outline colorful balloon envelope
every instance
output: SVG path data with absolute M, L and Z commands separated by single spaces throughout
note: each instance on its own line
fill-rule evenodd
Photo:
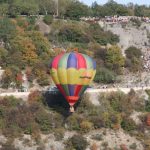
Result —
M 74 111 L 73 107 L 76 102 L 77 102 L 79 98 L 84 92 L 86 90 L 93 79 L 95 75 L 96 71 L 96 62 L 90 57 L 84 54 L 83 54 L 76 52 L 72 52 L 68 53 L 63 53 L 55 57 L 52 62 L 50 66 L 51 66 L 50 69 L 51 76 L 54 82 L 60 91 L 66 99 L 68 102 L 70 106 L 70 111 L 72 112 Z

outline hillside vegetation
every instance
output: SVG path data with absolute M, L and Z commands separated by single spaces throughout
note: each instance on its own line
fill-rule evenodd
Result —
M 41 136 L 44 134 L 54 135 L 55 141 L 63 142 L 62 147 L 56 148 L 61 150 L 65 149 L 70 150 L 74 148 L 77 150 L 83 150 L 87 148 L 85 147 L 93 147 L 94 143 L 100 143 L 96 145 L 103 149 L 109 149 L 122 147 L 123 144 L 127 148 L 134 146 L 136 150 L 141 150 L 145 148 L 149 149 L 149 142 L 150 138 L 148 133 L 149 133 L 149 124 L 147 120 L 150 111 L 149 106 L 149 98 L 146 102 L 141 95 L 140 96 L 132 90 L 131 90 L 129 94 L 124 94 L 120 92 L 115 93 L 103 94 L 98 98 L 101 104 L 96 106 L 91 103 L 85 95 L 76 105 L 76 112 L 73 114 L 69 114 L 67 108 L 69 108 L 68 104 L 64 102 L 58 101 L 52 104 L 53 99 L 47 99 L 39 92 L 34 92 L 29 95 L 28 103 L 23 102 L 21 99 L 17 99 L 13 97 L 5 97 L 0 99 L 0 130 L 3 135 L 7 138 L 7 144 L 5 141 L 2 145 L 3 148 L 9 148 L 11 150 L 15 143 L 14 139 L 24 135 L 31 135 L 37 146 L 44 150 L 45 145 L 44 144 Z M 105 129 L 109 130 L 109 132 L 115 131 L 116 132 L 122 132 L 121 129 L 123 129 L 125 133 L 135 137 L 139 140 L 134 142 L 136 143 L 131 143 L 132 139 L 129 143 L 118 143 L 117 145 L 112 145 L 111 141 L 105 141 L 106 131 Z M 141 112 L 137 117 L 139 121 L 136 123 L 135 119 L 131 117 L 134 112 Z M 65 133 L 70 132 L 71 137 L 65 138 Z M 50 143 L 50 146 L 54 146 L 55 150 L 55 143 Z M 86 137 L 88 137 L 92 140 L 87 141 Z M 96 134 L 93 134 L 95 129 L 97 130 Z M 119 138 L 122 140 L 123 136 Z M 88 142 L 91 144 L 88 146 Z M 32 143 L 30 147 L 33 147 Z M 101 130 L 104 132 L 99 132 Z M 149 94 L 149 91 L 146 92 Z M 146 135 L 145 132 L 148 132 Z M 24 138 L 21 140 L 25 140 Z

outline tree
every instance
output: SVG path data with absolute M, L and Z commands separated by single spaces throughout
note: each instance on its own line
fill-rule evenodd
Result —
M 79 17 L 85 16 L 89 16 L 90 12 L 90 8 L 86 5 L 78 1 L 74 1 L 71 3 L 70 4 L 67 8 L 65 15 L 65 17 L 70 17 L 68 18 L 78 20 L 81 18 Z
M 91 6 L 93 15 L 95 17 L 101 16 L 99 17 L 105 17 L 106 15 L 106 11 L 108 10 L 104 10 L 106 9 L 102 6 L 97 4 L 96 0 L 93 4 L 92 2 L 92 8 Z
M 1 18 L 0 21 L 0 39 L 1 39 L 6 43 L 7 42 L 14 37 L 15 37 L 16 33 L 17 35 L 16 28 L 16 27 L 14 23 L 8 18 Z
M 11 82 L 12 82 L 12 78 L 13 74 L 11 70 L 12 69 L 6 68 L 4 74 L 2 76 L 2 80 L 1 81 L 3 89 L 4 88 L 8 88 L 9 87 Z
M 36 53 L 36 48 L 31 39 L 27 37 L 19 36 L 15 37 L 12 41 L 11 39 L 10 45 L 11 43 L 11 49 L 12 53 L 20 53 L 21 55 L 20 61 L 21 61 L 20 63 L 22 64 L 22 68 L 23 68 L 27 65 L 32 65 L 37 62 L 38 57 Z M 16 60 L 19 58 L 15 58 Z M 19 60 L 18 61 L 19 63 Z
M 10 3 L 9 7 L 9 11 L 10 9 L 9 13 L 11 16 L 15 16 L 19 14 L 26 15 L 33 15 L 38 13 L 38 8 L 39 10 L 37 2 L 34 0 L 24 0 L 26 1 L 22 0 L 14 0 Z
M 144 16 L 144 8 L 141 6 L 136 5 L 134 11 L 135 16 L 142 17 Z
M 39 0 L 38 1 L 39 9 L 39 13 L 42 14 L 46 15 L 50 14 L 54 14 L 56 10 L 55 9 L 55 1 L 51 0 L 41 0 L 43 1 Z
M 106 12 L 106 16 L 109 15 L 107 16 L 118 15 L 128 15 L 128 11 L 126 6 L 119 4 L 113 0 L 109 0 L 103 7 L 104 7 Z
M 121 50 L 118 46 L 114 45 L 107 49 L 106 53 L 106 57 L 105 61 L 106 65 L 109 69 L 113 70 L 117 73 L 121 73 L 122 69 L 123 65 L 124 67 L 125 61 L 125 60 L 123 56 L 122 55 Z
M 72 2 L 72 0 L 58 0 L 58 12 L 58 16 L 62 18 L 62 16 L 63 18 L 65 14 L 67 10 L 67 9 L 70 5 Z M 56 9 L 57 7 L 57 6 L 55 7 Z M 57 10 L 54 11 L 57 12 Z
M 2 81 L 2 86 L 3 88 L 7 88 L 13 85 L 15 87 L 17 84 L 17 79 L 16 81 L 17 77 L 16 79 L 17 76 L 20 72 L 19 68 L 15 66 L 11 66 L 11 67 L 6 68 L 4 74 L 2 75 L 2 79 L 1 83 Z
M 4 3 L 0 4 L 0 15 L 4 16 L 5 15 L 8 13 L 8 4 Z

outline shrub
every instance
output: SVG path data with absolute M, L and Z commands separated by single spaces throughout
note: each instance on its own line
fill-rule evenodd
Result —
M 97 135 L 92 135 L 92 137 L 91 138 L 98 141 L 102 141 L 103 140 L 102 135 L 103 134 L 95 134 Z
M 122 123 L 121 121 L 121 126 L 124 130 L 129 132 L 135 130 L 137 128 L 135 123 L 132 119 L 128 118 L 123 118 Z
M 72 136 L 69 140 L 68 138 L 68 142 L 66 144 L 66 148 L 71 147 L 72 147 L 76 150 L 85 150 L 87 146 L 87 144 L 88 144 L 86 139 L 81 135 L 77 135 L 79 134 Z
M 132 46 L 133 47 L 130 47 L 125 51 L 127 59 L 126 60 L 126 65 L 129 69 L 130 71 L 134 72 L 138 71 L 142 69 L 142 61 L 141 57 L 142 53 L 140 49 L 137 48 Z
M 0 97 L 1 101 L 0 99 L 0 105 L 4 107 L 5 108 L 14 108 L 20 104 L 20 101 L 23 101 L 20 99 L 18 99 L 13 96 L 7 96 L 1 99 Z
M 101 115 L 99 116 L 94 116 L 90 117 L 90 121 L 92 122 L 95 129 L 103 127 L 105 127 L 105 122 L 102 116 Z
M 93 128 L 93 124 L 91 122 L 87 121 L 82 121 L 80 124 L 80 128 L 81 132 L 85 132 L 84 133 L 88 132 Z
M 108 148 L 108 142 L 105 142 L 105 140 L 102 144 L 102 145 L 105 149 Z
M 150 100 L 149 100 L 145 102 L 145 110 L 148 112 L 150 112 Z
M 46 24 L 50 25 L 53 21 L 53 16 L 49 15 L 46 15 L 43 20 Z
M 116 77 L 115 73 L 105 68 L 99 68 L 101 69 L 97 70 L 96 75 L 94 79 L 95 82 L 100 83 L 104 83 L 109 84 L 110 83 L 114 83 L 116 79 Z
M 55 129 L 54 132 L 55 139 L 58 141 L 62 140 L 64 136 L 64 129 L 62 128 L 57 128 L 59 129 Z
M 81 119 L 78 114 L 74 113 L 74 114 L 68 117 L 66 121 L 67 125 L 70 131 L 71 130 L 80 130 L 80 125 Z
M 15 146 L 9 143 L 5 143 L 4 145 L 3 143 L 1 150 L 20 150 L 17 148 L 15 148 Z
M 136 150 L 137 146 L 136 143 L 134 143 L 128 147 L 130 147 L 130 149 Z
M 30 93 L 28 97 L 28 101 L 29 103 L 42 102 L 43 98 L 42 95 L 40 91 L 34 91 Z
M 134 58 L 132 57 L 140 58 L 142 54 L 141 50 L 133 46 L 129 47 L 127 50 L 126 48 L 125 54 L 126 52 L 126 57 L 130 59 Z
M 83 43 L 87 43 L 91 40 L 90 39 L 89 35 L 84 32 L 83 33 L 84 29 L 80 29 L 82 28 L 78 25 L 74 24 L 72 25 L 66 25 L 61 28 L 58 35 L 59 36 L 59 40 L 65 42 L 65 41 L 76 42 Z
M 118 45 L 114 45 L 110 47 L 109 47 L 106 52 L 106 56 L 105 61 L 107 68 L 109 68 L 109 69 L 114 71 L 116 73 L 121 74 L 122 72 L 123 67 L 125 63 L 125 59 L 122 54 L 120 47 L 116 46 Z
M 47 133 L 48 131 L 49 133 L 52 128 L 52 119 L 50 115 L 50 114 L 47 113 L 43 110 L 40 111 L 36 113 L 35 121 L 38 123 L 41 130 L 42 131 L 45 133 L 46 132 Z
M 130 20 L 133 24 L 134 26 L 139 27 L 140 27 L 142 22 L 138 19 L 131 18 L 131 20 Z

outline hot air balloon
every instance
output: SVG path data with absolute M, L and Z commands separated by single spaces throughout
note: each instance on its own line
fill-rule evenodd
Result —
M 73 109 L 74 104 L 78 101 L 79 98 L 84 92 L 86 90 L 93 79 L 95 75 L 96 71 L 96 62 L 90 57 L 84 54 L 83 54 L 76 52 L 72 52 L 68 53 L 64 53 L 60 54 L 54 58 L 50 66 L 50 73 L 53 80 L 57 87 L 63 95 L 68 102 L 70 106 L 70 112 L 74 112 L 74 107 Z

